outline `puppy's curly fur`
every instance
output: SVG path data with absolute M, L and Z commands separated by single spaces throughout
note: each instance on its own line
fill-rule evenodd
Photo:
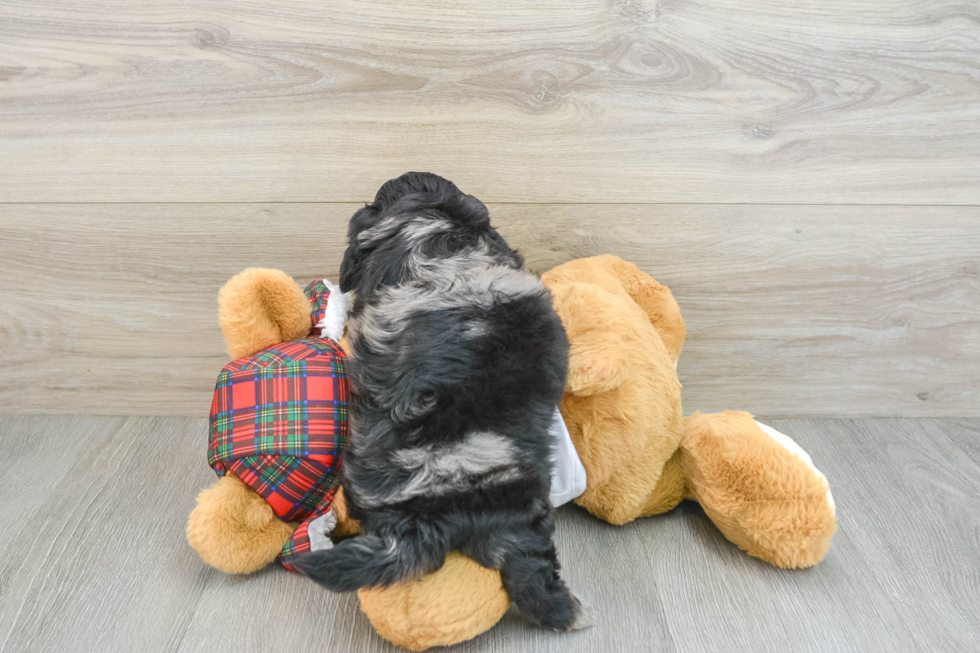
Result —
M 445 179 L 429 173 L 408 173 L 381 186 L 374 201 L 352 216 L 341 274 L 341 289 L 356 292 L 348 332 L 351 350 L 352 432 L 344 460 L 344 484 L 352 517 L 362 520 L 362 535 L 303 558 L 297 565 L 314 580 L 336 592 L 390 584 L 438 570 L 449 551 L 458 549 L 486 567 L 499 568 L 507 591 L 526 616 L 542 626 L 562 631 L 589 625 L 592 615 L 562 582 L 553 541 L 554 511 L 549 499 L 551 442 L 548 429 L 565 384 L 568 342 L 548 292 L 537 277 L 523 270 L 523 258 L 491 227 L 486 206 Z

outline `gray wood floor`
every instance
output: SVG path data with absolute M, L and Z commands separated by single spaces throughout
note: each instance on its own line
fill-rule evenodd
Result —
M 668 515 L 616 528 L 597 521 L 573 506 L 559 510 L 558 544 L 568 582 L 595 605 L 601 616 L 596 628 L 566 636 L 530 628 L 516 612 L 459 651 L 975 651 L 980 649 L 980 427 L 977 420 L 929 419 L 861 420 L 803 419 L 771 421 L 806 448 L 831 481 L 839 512 L 839 531 L 826 561 L 809 571 L 781 571 L 745 556 L 720 536 L 696 505 L 686 504 Z M 205 420 L 198 418 L 128 418 L 15 416 L 0 418 L 0 453 L 5 475 L 0 505 L 0 651 L 7 653 L 42 651 L 391 651 L 358 610 L 356 596 L 329 594 L 303 578 L 273 567 L 253 577 L 230 577 L 205 567 L 184 541 L 183 526 L 197 491 L 213 479 L 205 463 Z

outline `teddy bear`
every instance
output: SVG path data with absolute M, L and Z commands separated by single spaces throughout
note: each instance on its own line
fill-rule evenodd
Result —
M 726 538 L 751 555 L 781 568 L 805 568 L 823 560 L 836 529 L 835 507 L 827 479 L 793 440 L 741 411 L 683 416 L 676 366 L 687 330 L 671 291 L 627 261 L 608 255 L 570 261 L 542 275 L 570 341 L 567 384 L 560 411 L 587 475 L 584 491 L 573 501 L 600 519 L 617 525 L 666 512 L 685 500 L 695 500 Z M 361 607 L 379 633 L 393 643 L 415 651 L 471 639 L 497 622 L 509 606 L 498 573 L 454 552 L 441 569 L 417 581 L 360 590 Z
M 333 545 L 330 536 L 344 535 L 357 527 L 348 517 L 338 479 L 341 457 L 349 432 L 347 408 L 349 388 L 340 341 L 349 298 L 326 280 L 315 280 L 303 292 L 284 272 L 250 268 L 232 278 L 219 292 L 219 320 L 232 361 L 220 372 L 212 401 L 208 461 L 220 478 L 200 494 L 187 526 L 187 539 L 205 562 L 227 573 L 251 573 L 277 559 L 289 569 L 297 555 Z
M 740 411 L 683 417 L 676 366 L 687 330 L 671 292 L 630 263 L 609 255 L 566 262 L 542 276 L 570 341 L 568 376 L 560 413 L 586 477 L 573 501 L 600 519 L 616 525 L 666 512 L 686 499 L 697 501 L 724 536 L 749 554 L 782 568 L 813 566 L 824 557 L 836 528 L 835 508 L 827 480 L 792 440 Z M 511 605 L 497 570 L 486 568 L 454 551 L 439 570 L 414 581 L 358 590 L 362 610 L 380 635 L 398 645 L 415 651 L 465 641 L 494 626 Z M 299 288 L 284 274 L 263 270 L 232 294 L 245 302 L 221 300 L 221 321 L 232 356 L 290 339 L 309 327 L 310 306 L 299 301 Z M 267 518 L 260 523 L 277 534 L 265 549 L 265 564 L 275 558 L 274 543 L 288 543 L 293 522 L 274 526 Z M 340 491 L 331 505 L 339 520 L 332 536 L 355 534 L 358 524 L 346 519 Z M 238 524 L 247 524 L 243 498 L 237 497 L 233 513 Z M 237 537 L 235 546 L 260 548 L 245 537 Z M 243 349 L 232 349 L 232 341 L 248 343 Z M 265 531 L 237 526 L 242 533 Z M 241 325 L 237 335 L 227 324 Z

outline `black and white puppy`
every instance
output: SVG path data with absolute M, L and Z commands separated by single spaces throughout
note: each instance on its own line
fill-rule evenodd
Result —
M 352 354 L 348 367 L 353 390 L 350 443 L 343 460 L 343 482 L 352 517 L 361 520 L 362 535 L 302 558 L 296 565 L 315 581 L 338 592 L 418 578 L 441 567 L 448 552 L 457 549 L 487 567 L 500 569 L 505 588 L 523 613 L 542 626 L 563 631 L 591 625 L 591 612 L 561 581 L 553 538 L 555 514 L 549 498 L 551 441 L 548 430 L 565 384 L 568 341 L 542 281 L 523 269 L 523 260 L 490 225 L 487 207 L 449 181 L 430 173 L 408 173 L 381 186 L 373 203 L 356 212 L 351 219 L 340 281 L 342 290 L 355 292 L 347 330 Z

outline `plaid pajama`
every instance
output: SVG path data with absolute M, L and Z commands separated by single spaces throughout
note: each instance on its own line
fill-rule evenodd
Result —
M 323 280 L 317 280 L 310 282 L 304 291 L 311 303 L 311 329 L 315 329 L 316 325 L 320 323 L 324 318 L 330 293 Z
M 299 573 L 298 571 L 291 563 L 295 556 L 310 552 L 310 541 L 308 531 L 310 524 L 319 515 L 309 517 L 300 524 L 294 532 L 291 538 L 284 546 L 279 555 L 279 560 L 282 565 L 289 570 Z
M 303 522 L 279 555 L 285 567 L 293 556 L 309 549 L 307 528 L 311 520 L 328 511 L 337 488 L 342 453 L 349 433 L 348 407 L 349 385 L 344 364 L 345 355 L 338 345 L 330 339 L 312 337 L 283 343 L 226 365 L 219 375 L 212 402 L 208 462 L 220 477 L 231 472 L 265 498 L 280 519 Z M 322 281 L 315 281 L 305 289 L 312 306 L 311 328 L 322 319 L 329 293 Z

